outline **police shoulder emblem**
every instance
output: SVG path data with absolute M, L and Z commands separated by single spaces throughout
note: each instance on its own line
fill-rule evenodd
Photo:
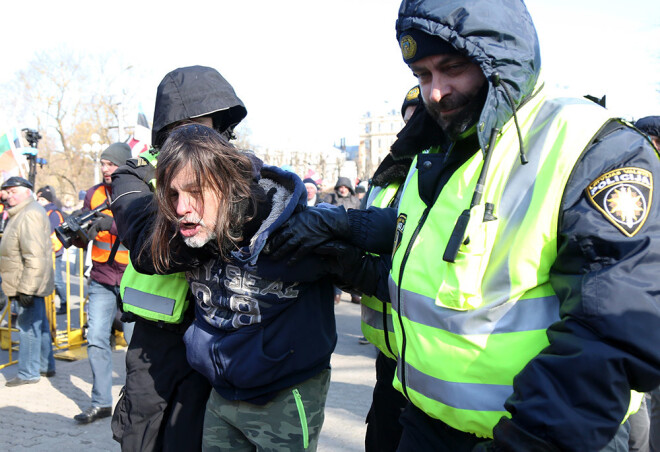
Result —
M 406 96 L 406 100 L 410 101 L 418 98 L 420 93 L 420 90 L 418 86 L 415 86 L 409 90 Z
M 652 173 L 645 169 L 634 167 L 625 167 L 613 170 L 603 174 L 589 184 L 585 191 L 587 198 L 604 216 L 608 220 L 624 234 L 629 237 L 633 236 L 640 230 L 647 218 L 652 201 L 653 185 Z
M 400 45 L 403 57 L 406 60 L 413 58 L 415 56 L 417 49 L 417 44 L 415 40 L 409 35 L 404 35 L 400 40 Z
M 396 227 L 392 257 L 395 254 L 401 243 L 407 217 L 407 215 L 402 213 L 398 216 L 397 220 Z

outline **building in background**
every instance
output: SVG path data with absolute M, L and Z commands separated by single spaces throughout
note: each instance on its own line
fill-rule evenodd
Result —
M 389 104 L 385 104 L 380 109 L 366 113 L 362 118 L 360 122 L 362 132 L 360 136 L 360 141 L 356 164 L 358 177 L 362 180 L 368 178 L 377 168 L 380 163 L 390 151 L 390 148 L 396 139 L 396 135 L 405 125 L 398 110 L 393 108 Z

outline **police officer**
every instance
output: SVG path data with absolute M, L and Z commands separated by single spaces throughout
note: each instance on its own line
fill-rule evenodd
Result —
M 183 274 L 167 275 L 141 275 L 129 266 L 122 282 L 123 309 L 127 318 L 135 319 L 135 328 L 126 358 L 127 380 L 112 420 L 113 436 L 126 451 L 177 450 L 200 450 L 205 407 L 212 387 L 205 378 L 188 365 L 182 336 L 194 318 L 194 304 L 189 303 L 189 288 Z M 133 245 L 141 238 L 134 235 L 136 222 L 147 211 L 155 212 L 152 190 L 158 151 L 172 128 L 185 121 L 195 121 L 214 128 L 228 138 L 234 137 L 233 129 L 248 113 L 230 84 L 214 68 L 200 66 L 177 68 L 164 77 L 157 90 L 152 137 L 153 149 L 139 158 L 131 160 L 113 176 L 113 189 L 118 194 L 112 208 L 117 219 L 118 231 L 122 240 L 131 251 L 131 259 L 140 253 Z
M 341 238 L 370 251 L 381 252 L 394 244 L 391 273 L 377 283 L 389 283 L 395 334 L 399 354 L 394 384 L 410 402 L 401 418 L 403 429 L 399 450 L 615 450 L 617 441 L 626 444 L 624 421 L 631 407 L 631 390 L 646 392 L 660 383 L 660 342 L 657 267 L 660 262 L 660 209 L 653 192 L 660 169 L 657 153 L 639 132 L 588 100 L 553 97 L 539 80 L 540 60 L 538 40 L 530 15 L 521 1 L 501 0 L 404 0 L 399 11 L 397 34 L 404 60 L 418 79 L 426 111 L 443 130 L 443 142 L 417 156 L 408 174 L 397 212 L 378 210 L 308 209 L 290 221 L 270 242 L 274 258 L 295 249 L 298 257 L 329 239 Z
M 372 403 L 366 419 L 367 427 L 365 439 L 365 451 L 382 452 L 397 450 L 402 429 L 399 421 L 399 417 L 407 402 L 401 393 L 393 388 L 392 383 L 394 377 L 398 352 L 392 322 L 391 303 L 381 300 L 374 296 L 364 295 L 361 299 L 361 328 L 364 335 L 358 342 L 363 343 L 371 343 L 377 347 L 378 353 L 376 360 L 376 381 L 373 392 Z M 408 135 L 416 128 L 415 124 L 422 115 L 418 113 L 413 122 L 401 130 L 389 153 L 374 173 L 370 189 L 366 198 L 365 209 L 370 206 L 397 208 L 403 183 L 415 153 L 416 147 L 409 149 L 406 145 Z M 403 120 L 407 124 L 420 103 L 419 86 L 415 86 L 406 93 L 401 110 Z M 381 259 L 386 259 L 389 265 L 390 255 L 383 255 Z

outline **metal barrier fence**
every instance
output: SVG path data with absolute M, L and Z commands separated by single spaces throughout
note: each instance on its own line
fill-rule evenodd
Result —
M 53 345 L 58 350 L 55 354 L 56 359 L 75 360 L 86 356 L 86 350 L 82 349 L 82 345 L 86 343 L 83 333 L 83 326 L 86 322 L 86 312 L 84 308 L 89 299 L 84 296 L 84 258 L 83 249 L 77 248 L 78 256 L 78 264 L 79 309 L 78 313 L 80 326 L 77 328 L 71 328 L 72 315 L 71 310 L 72 306 L 71 285 L 71 263 L 66 254 L 62 258 L 65 263 L 66 277 L 66 304 L 67 308 L 66 317 L 66 329 L 58 331 L 54 305 L 52 305 L 49 311 L 50 315 L 49 320 L 54 319 L 50 324 L 53 337 Z M 64 253 L 71 253 L 74 250 L 66 249 Z M 65 348 L 69 351 L 64 352 Z
M 3 311 L 2 315 L 0 315 L 0 323 L 4 325 L 6 321 L 6 326 L 0 327 L 0 348 L 3 350 L 8 350 L 8 360 L 5 364 L 0 364 L 0 369 L 18 363 L 17 359 L 13 359 L 13 352 L 17 350 L 17 342 L 12 342 L 11 335 L 12 331 L 18 331 L 17 328 L 12 327 L 11 302 L 8 300 Z
M 86 357 L 86 349 L 81 347 L 86 343 L 83 332 L 83 326 L 86 322 L 85 304 L 89 301 L 84 295 L 84 259 L 83 249 L 76 248 L 75 250 L 65 250 L 66 254 L 63 258 L 66 270 L 66 303 L 67 307 L 66 320 L 66 329 L 58 330 L 55 306 L 55 292 L 45 297 L 46 314 L 49 322 L 55 358 L 67 360 L 75 360 Z M 12 340 L 12 333 L 19 331 L 13 324 L 14 320 L 11 311 L 12 304 L 9 300 L 0 316 L 0 324 L 5 325 L 0 327 L 0 349 L 8 351 L 8 358 L 6 363 L 0 364 L 0 369 L 18 363 L 17 359 L 14 359 L 14 355 L 18 350 L 19 342 Z M 72 328 L 72 304 L 71 281 L 72 276 L 71 269 L 70 254 L 76 252 L 77 249 L 79 268 L 78 274 L 79 300 L 79 327 Z M 54 271 L 55 269 L 55 259 L 53 259 Z

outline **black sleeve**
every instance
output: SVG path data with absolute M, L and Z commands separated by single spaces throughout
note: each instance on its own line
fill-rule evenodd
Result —
M 642 226 L 630 237 L 616 226 L 617 207 L 612 203 L 610 214 L 595 207 L 584 189 L 600 176 L 618 168 L 638 168 L 650 172 L 654 182 L 660 175 L 660 164 L 657 155 L 640 135 L 626 127 L 613 132 L 587 150 L 577 165 L 565 190 L 558 234 L 558 255 L 551 271 L 550 281 L 560 301 L 560 320 L 548 329 L 549 346 L 533 359 L 514 379 L 514 392 L 505 405 L 512 419 L 503 418 L 494 429 L 495 442 L 500 437 L 502 446 L 511 444 L 511 432 L 521 431 L 561 450 L 601 450 L 615 434 L 628 410 L 631 388 L 642 393 L 660 385 L 660 277 L 660 194 L 653 188 L 644 196 L 636 197 L 625 223 Z
M 395 234 L 397 217 L 397 210 L 394 208 L 378 208 L 372 206 L 365 210 L 349 209 L 348 214 L 351 232 L 350 243 L 363 249 L 368 252 L 378 254 L 388 254 L 392 252 Z
M 131 255 L 136 255 L 143 245 L 152 225 L 156 210 L 155 200 L 148 184 L 142 179 L 147 178 L 149 173 L 153 174 L 153 167 L 147 164 L 140 165 L 137 159 L 130 159 L 125 166 L 121 166 L 112 174 L 112 185 L 113 201 L 111 207 L 117 229 L 118 235 L 123 245 L 131 251 Z

